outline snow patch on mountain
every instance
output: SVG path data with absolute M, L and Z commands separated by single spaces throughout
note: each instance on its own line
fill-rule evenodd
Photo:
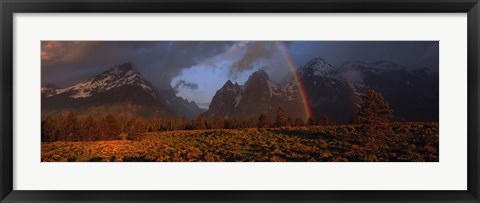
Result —
M 241 100 L 243 96 L 241 92 L 235 96 L 235 106 L 234 104 L 235 108 L 239 106 L 237 105 L 239 105 Z
M 111 69 L 104 72 L 96 77 L 72 86 L 64 88 L 56 89 L 47 93 L 47 97 L 55 96 L 56 95 L 66 93 L 70 93 L 70 98 L 76 99 L 89 97 L 96 93 L 104 92 L 114 88 L 126 85 L 137 85 L 143 88 L 147 92 L 153 96 L 156 97 L 154 89 L 150 83 L 144 79 L 139 72 L 135 71 L 130 63 L 126 63 L 124 64 L 118 65 Z
M 304 65 L 299 68 L 299 71 L 300 75 L 305 76 L 325 77 L 329 76 L 330 75 L 334 72 L 335 72 L 335 68 L 330 64 L 321 58 L 316 58 L 311 60 Z

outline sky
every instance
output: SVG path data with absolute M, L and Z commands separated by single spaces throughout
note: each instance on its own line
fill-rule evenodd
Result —
M 249 75 L 259 69 L 264 69 L 272 80 L 279 80 L 292 70 L 288 64 L 281 49 L 285 50 L 291 56 L 296 69 L 311 60 L 320 57 L 335 67 L 340 67 L 344 62 L 355 61 L 375 62 L 382 60 L 400 64 L 408 69 L 421 68 L 427 68 L 437 72 L 439 67 L 439 41 L 434 41 L 41 41 L 41 77 L 42 85 L 52 85 L 56 87 L 67 87 L 89 79 L 116 65 L 128 62 L 158 89 L 164 89 L 173 88 L 177 95 L 195 102 L 202 108 L 207 108 L 216 91 L 228 80 L 242 84 L 247 80 Z

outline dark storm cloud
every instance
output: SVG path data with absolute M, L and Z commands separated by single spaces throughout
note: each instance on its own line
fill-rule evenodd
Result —
M 198 89 L 198 84 L 190 82 L 183 80 L 179 80 L 179 82 L 178 80 L 173 88 L 175 92 L 178 92 L 178 89 L 182 87 L 188 88 L 189 89 L 194 90 Z
M 374 62 L 382 60 L 393 62 L 411 69 L 416 68 L 428 68 L 438 72 L 439 62 L 439 42 L 435 41 L 315 41 L 297 41 L 289 45 L 289 50 L 296 65 L 300 66 L 315 57 L 320 57 L 337 67 L 341 66 L 345 62 L 358 60 L 368 62 Z
M 288 50 L 293 45 L 299 43 L 299 41 L 255 41 L 251 42 L 238 42 L 241 47 L 243 43 L 244 51 L 240 57 L 234 60 L 232 66 L 229 70 L 229 75 L 232 79 L 236 79 L 250 70 L 262 69 L 267 71 L 271 79 L 276 80 L 283 78 L 286 73 L 290 71 L 289 64 L 286 63 L 286 59 L 284 55 L 280 50 L 281 46 Z M 301 60 L 302 62 L 306 61 Z M 316 43 L 315 41 L 312 43 Z
M 172 42 L 162 41 L 158 42 L 138 41 L 43 41 L 41 54 L 42 62 L 42 84 L 54 84 L 58 86 L 65 86 L 77 83 L 95 75 L 118 64 L 129 62 L 157 87 L 162 88 L 169 88 L 172 78 L 180 74 L 183 69 L 188 68 L 207 58 L 214 56 L 222 52 L 233 44 L 233 42 L 222 42 L 218 41 L 206 42 L 196 42 L 182 41 Z
M 158 84 L 164 87 L 170 85 L 171 79 L 176 76 L 185 68 L 189 68 L 199 63 L 203 60 L 214 56 L 224 51 L 234 43 L 232 42 L 216 42 L 218 41 L 203 42 L 173 42 L 169 49 L 167 54 L 164 59 L 159 65 L 162 69 L 158 72 L 161 74 L 162 78 L 166 79 L 163 84 Z
M 259 60 L 266 59 L 270 58 L 276 49 L 275 42 L 271 41 L 257 41 L 255 42 L 251 42 L 246 45 L 246 49 L 245 53 L 238 61 L 234 62 L 230 71 L 230 76 L 234 76 L 237 74 L 241 74 L 243 71 L 252 69 L 256 65 Z
M 228 64 L 227 76 L 231 78 L 235 78 L 250 73 L 246 70 L 253 70 L 261 67 L 267 70 L 272 79 L 279 79 L 290 70 L 284 55 L 279 52 L 279 46 L 285 46 L 297 67 L 301 66 L 313 58 L 320 57 L 338 68 L 345 62 L 359 60 L 367 62 L 373 62 L 381 60 L 390 61 L 411 68 L 428 68 L 438 71 L 439 53 L 439 43 L 435 41 L 285 41 L 281 42 L 271 41 L 255 41 L 251 42 L 231 41 L 126 41 L 45 41 L 41 43 L 42 75 L 42 85 L 51 84 L 61 87 L 75 84 L 94 76 L 118 64 L 129 62 L 158 88 L 171 88 L 172 79 L 182 74 L 184 70 L 196 65 L 215 68 L 220 64 Z M 223 83 L 227 78 L 218 78 L 218 83 Z M 208 74 L 206 70 L 194 77 L 202 77 L 201 74 Z M 194 86 L 186 85 L 187 89 Z
M 345 62 L 358 60 L 368 62 L 374 62 L 382 60 L 393 62 L 411 69 L 416 68 L 428 68 L 438 72 L 439 64 L 439 42 L 435 41 L 279 41 L 231 41 L 227 42 L 221 41 L 43 41 L 41 45 L 41 69 L 42 85 L 50 84 L 59 87 L 69 86 L 90 78 L 118 64 L 129 62 L 148 80 L 157 88 L 174 88 L 177 94 L 194 101 L 201 106 L 207 108 L 215 92 L 229 79 L 235 80 L 242 84 L 254 70 L 261 68 L 266 70 L 270 78 L 276 81 L 280 80 L 294 68 L 298 68 L 314 58 L 320 57 L 336 67 L 340 67 Z M 293 58 L 294 66 L 288 63 Z

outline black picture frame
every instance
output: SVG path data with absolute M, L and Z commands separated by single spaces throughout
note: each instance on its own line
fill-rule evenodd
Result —
M 64 202 L 68 201 L 85 202 L 247 202 L 348 202 L 352 201 L 363 202 L 379 201 L 384 202 L 438 202 L 442 201 L 455 202 L 479 202 L 480 195 L 479 184 L 479 134 L 478 127 L 479 105 L 478 101 L 479 95 L 479 29 L 480 9 L 479 0 L 344 0 L 193 0 L 71 0 L 0 0 L 1 20 L 1 53 L 0 57 L 1 65 L 1 83 L 0 93 L 1 97 L 0 174 L 0 199 L 4 202 Z M 18 13 L 119 13 L 165 12 L 169 13 L 206 12 L 218 13 L 233 12 L 248 13 L 255 12 L 278 13 L 284 12 L 291 13 L 321 12 L 338 13 L 363 13 L 367 12 L 378 13 L 388 13 L 392 12 L 411 13 L 417 12 L 426 13 L 467 13 L 468 23 L 468 173 L 468 189 L 464 191 L 33 191 L 13 190 L 13 114 L 12 110 L 14 105 L 13 98 L 13 14 Z

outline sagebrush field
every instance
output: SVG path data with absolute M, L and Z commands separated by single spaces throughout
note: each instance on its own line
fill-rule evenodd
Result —
M 74 142 L 57 141 L 51 142 L 42 142 L 42 154 L 41 161 L 46 162 L 65 162 L 69 161 L 84 162 L 94 161 L 113 162 L 146 162 L 150 161 L 165 162 L 266 162 L 274 161 L 303 162 L 313 161 L 330 162 L 388 161 L 429 162 L 439 162 L 439 144 L 438 123 L 429 123 L 418 122 L 414 123 L 392 123 L 388 131 L 376 139 L 374 146 L 370 145 L 369 136 L 363 134 L 359 125 L 308 126 L 302 127 L 268 128 L 227 129 L 193 130 L 150 132 L 141 140 L 114 140 L 108 141 Z

